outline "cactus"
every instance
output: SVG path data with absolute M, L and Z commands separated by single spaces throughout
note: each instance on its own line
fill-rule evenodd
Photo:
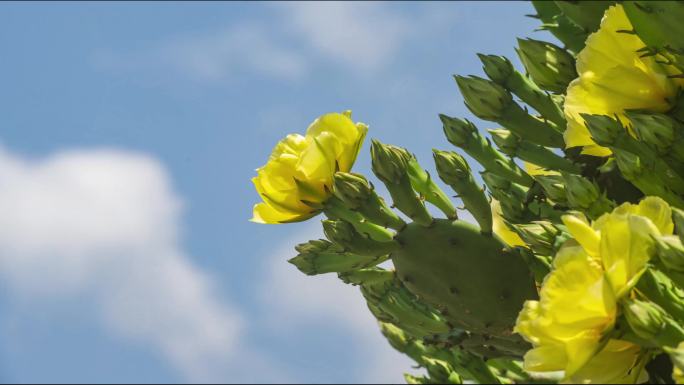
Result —
M 446 139 L 457 151 L 432 150 L 436 173 L 424 168 L 410 150 L 373 140 L 370 148 L 372 171 L 389 192 L 387 203 L 367 177 L 348 168 L 367 126 L 338 117 L 345 128 L 358 130 L 351 141 L 333 125 L 329 128 L 347 147 L 320 142 L 321 132 L 306 133 L 317 138 L 304 144 L 318 146 L 329 172 L 319 190 L 320 181 L 290 172 L 283 179 L 298 195 L 281 200 L 291 206 L 283 208 L 269 201 L 274 210 L 297 208 L 301 211 L 293 220 L 303 220 L 322 212 L 328 219 L 321 221 L 327 240 L 314 240 L 297 246 L 298 255 L 289 261 L 307 275 L 336 273 L 341 281 L 357 286 L 389 343 L 426 370 L 425 376 L 405 375 L 407 383 L 463 383 L 604 382 L 683 381 L 684 301 L 684 109 L 684 40 L 680 34 L 684 5 L 674 2 L 638 1 L 532 1 L 544 29 L 551 31 L 565 46 L 532 39 L 518 39 L 517 51 L 525 70 L 518 70 L 507 57 L 479 54 L 486 77 L 455 75 L 456 82 L 467 107 L 476 117 L 496 124 L 482 131 L 466 118 L 439 115 Z M 464 207 L 457 207 L 440 185 L 440 180 L 455 192 Z M 469 211 L 477 225 L 458 218 L 461 210 Z M 330 166 L 344 160 L 344 168 Z M 306 153 L 298 148 L 290 156 Z M 292 146 L 304 143 L 291 138 Z

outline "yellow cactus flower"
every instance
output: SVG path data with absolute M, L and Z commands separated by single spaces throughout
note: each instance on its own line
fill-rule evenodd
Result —
M 574 239 L 567 241 L 556 255 L 552 272 L 546 278 L 541 288 L 539 301 L 527 301 L 519 316 L 515 330 L 535 347 L 525 355 L 525 369 L 532 371 L 564 371 L 566 380 L 572 382 L 595 382 L 602 383 L 619 382 L 635 374 L 628 371 L 638 359 L 642 362 L 638 347 L 610 340 L 604 341 L 603 336 L 614 327 L 618 300 L 628 294 L 654 252 L 654 237 L 672 234 L 674 226 L 671 217 L 671 209 L 667 203 L 658 197 L 646 197 L 638 204 L 625 203 L 609 213 L 603 215 L 591 224 L 581 214 L 563 216 L 562 220 Z M 610 360 L 621 363 L 601 370 L 602 361 L 606 366 Z
M 578 243 L 582 245 L 586 253 L 601 263 L 614 292 L 620 297 L 630 290 L 654 252 L 654 236 L 672 235 L 674 227 L 671 208 L 665 201 L 657 197 L 646 197 L 638 204 L 625 203 L 599 218 L 590 226 L 587 221 L 576 216 L 566 215 L 562 219 L 568 230 Z
M 491 204 L 492 216 L 492 231 L 510 247 L 521 246 L 526 246 L 526 244 L 517 233 L 509 229 L 509 227 L 504 223 L 500 202 L 492 198 Z
M 679 86 L 684 84 L 681 79 L 668 78 L 672 70 L 666 66 L 657 62 L 656 57 L 640 57 L 638 50 L 646 46 L 637 35 L 623 32 L 633 29 L 621 5 L 614 5 L 607 10 L 601 22 L 600 28 L 587 39 L 585 48 L 577 55 L 577 71 L 579 75 L 568 87 L 564 108 L 568 125 L 564 135 L 567 148 L 581 146 L 585 154 L 600 156 L 606 156 L 610 154 L 609 150 L 596 144 L 592 139 L 580 114 L 617 115 L 624 123 L 629 124 L 623 112 L 630 109 L 642 109 L 657 112 L 664 112 L 671 108 Z
M 547 276 L 540 292 L 540 301 L 527 301 L 519 316 L 515 330 L 535 346 L 524 357 L 525 369 L 531 371 L 565 371 L 566 378 L 572 376 L 579 370 L 601 349 L 601 335 L 613 327 L 616 316 L 616 300 L 610 286 L 604 278 L 602 268 L 595 260 L 585 253 L 581 246 L 574 244 L 562 248 L 554 262 L 554 270 Z
M 266 165 L 257 170 L 257 175 L 252 180 L 263 202 L 254 205 L 252 221 L 260 223 L 285 223 L 305 220 L 317 214 L 332 193 L 333 176 L 336 171 L 349 172 L 357 156 L 367 131 L 367 126 L 362 123 L 354 123 L 351 118 L 351 111 L 340 113 L 328 113 L 317 118 L 308 128 L 305 136 L 294 134 L 289 135 L 275 146 Z
M 587 363 L 584 367 L 574 374 L 566 378 L 562 383 L 585 384 L 593 383 L 600 384 L 637 384 L 647 382 L 649 373 L 645 370 L 645 366 L 648 361 L 639 346 L 626 341 L 610 339 L 602 350 Z

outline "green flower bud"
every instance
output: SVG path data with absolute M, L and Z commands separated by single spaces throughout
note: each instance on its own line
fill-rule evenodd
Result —
M 575 67 L 575 59 L 569 52 L 551 43 L 530 39 L 518 39 L 518 49 L 516 50 L 530 78 L 542 89 L 559 94 L 563 94 L 571 81 L 578 77 Z
M 513 157 L 517 154 L 521 141 L 519 137 L 513 134 L 509 130 L 501 129 L 491 129 L 487 131 L 491 134 L 493 140 L 499 149 L 500 150 L 507 155 Z
M 677 272 L 684 273 L 684 247 L 679 237 L 673 236 L 664 236 L 656 239 L 657 251 L 657 255 L 665 268 Z
M 676 320 L 680 320 L 684 322 L 684 290 L 678 287 L 678 285 L 664 273 L 654 268 L 649 268 L 644 271 L 639 280 L 636 287 L 640 293 L 654 303 L 661 307 Z
M 547 198 L 558 204 L 567 204 L 565 181 L 561 175 L 535 175 L 533 178 L 541 185 Z
M 578 209 L 585 211 L 590 218 L 594 219 L 605 213 L 610 211 L 615 207 L 615 203 L 608 199 L 605 193 L 601 192 L 599 186 L 594 182 L 582 176 L 563 172 L 562 177 L 565 182 L 565 189 L 567 200 L 571 208 Z
M 387 256 L 375 257 L 361 256 L 344 252 L 343 247 L 325 240 L 314 240 L 300 244 L 295 247 L 299 254 L 287 262 L 296 266 L 299 270 L 308 275 L 314 275 L 332 272 L 343 272 L 367 267 L 374 266 L 386 260 Z
M 491 81 L 475 76 L 466 77 L 460 76 L 455 76 L 456 81 L 464 99 L 466 105 L 474 115 L 482 119 L 497 121 L 504 113 L 504 111 L 513 101 L 511 93 L 499 85 Z
M 581 170 L 569 160 L 562 157 L 545 147 L 522 139 L 510 131 L 501 129 L 488 130 L 492 136 L 493 140 L 501 151 L 512 157 L 516 157 L 544 168 L 553 170 L 579 173 Z
M 633 299 L 626 299 L 623 304 L 623 312 L 629 326 L 636 335 L 644 340 L 651 341 L 658 346 L 665 346 L 674 347 L 684 340 L 684 329 L 674 320 L 660 307 L 650 302 Z
M 650 112 L 626 111 L 625 114 L 631 122 L 634 130 L 640 140 L 650 145 L 661 153 L 665 153 L 673 143 L 675 136 L 675 131 L 679 129 L 680 125 L 675 120 L 664 114 Z
M 451 186 L 461 199 L 465 207 L 473 216 L 478 222 L 483 233 L 491 233 L 492 227 L 492 218 L 491 207 L 482 187 L 476 183 L 471 173 L 470 167 L 464 158 L 455 152 L 433 150 L 433 154 L 438 174 L 445 183 Z
M 625 129 L 618 120 L 608 116 L 602 115 L 581 114 L 586 126 L 595 142 L 600 145 L 611 147 L 617 144 L 618 138 L 625 133 Z
M 468 143 L 472 135 L 478 132 L 477 127 L 471 122 L 466 119 L 453 118 L 440 113 L 439 117 L 443 124 L 443 129 L 448 141 L 458 147 L 462 147 Z
M 505 157 L 502 153 L 493 148 L 488 140 L 482 137 L 473 123 L 467 120 L 449 117 L 445 115 L 439 115 L 444 125 L 444 131 L 449 141 L 456 146 L 462 148 L 466 153 L 472 157 L 486 169 L 501 176 L 509 179 L 521 185 L 528 186 L 532 186 L 532 178 L 516 165 L 514 161 Z
M 684 126 L 679 122 L 668 115 L 650 112 L 625 111 L 626 115 L 632 123 L 632 127 L 638 138 L 638 140 L 645 143 L 655 150 L 656 153 L 673 163 L 684 163 Z
M 372 162 L 372 168 L 377 177 L 385 183 L 389 183 L 393 184 L 400 183 L 401 180 L 407 177 L 407 171 L 408 163 L 411 158 L 411 154 L 403 148 L 384 144 L 376 140 L 372 140 L 371 152 Z
M 548 221 L 536 221 L 532 223 L 518 224 L 506 223 L 509 228 L 516 232 L 535 253 L 547 256 L 553 256 L 564 242 L 572 237 L 569 234 L 558 228 Z
M 421 199 L 416 196 L 409 173 L 409 169 L 413 156 L 405 149 L 390 145 L 383 144 L 376 140 L 373 140 L 371 150 L 372 164 L 372 168 L 377 177 L 384 182 L 388 189 L 393 200 L 395 206 L 415 222 L 420 224 L 426 226 L 432 223 L 433 219 L 425 207 Z
M 501 206 L 503 217 L 508 220 L 516 223 L 524 218 L 525 210 L 526 190 L 520 186 L 513 183 L 506 179 L 486 171 L 481 174 L 484 181 L 492 195 L 499 202 Z
M 323 227 L 324 233 L 329 240 L 358 255 L 373 257 L 383 256 L 397 249 L 398 245 L 395 241 L 377 241 L 372 239 L 366 235 L 363 235 L 356 231 L 353 225 L 345 221 L 339 220 L 323 220 Z
M 391 210 L 385 203 L 383 199 L 376 194 L 372 185 L 360 174 L 337 172 L 334 179 L 335 195 L 351 209 L 360 212 L 364 217 L 377 224 L 384 226 L 393 228 L 399 230 L 407 224 Z
M 501 56 L 493 55 L 477 54 L 483 64 L 484 71 L 492 81 L 501 85 L 504 85 L 515 70 L 511 62 L 506 58 Z

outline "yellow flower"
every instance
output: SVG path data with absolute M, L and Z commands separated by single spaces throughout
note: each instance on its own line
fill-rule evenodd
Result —
M 599 218 L 590 226 L 586 220 L 577 216 L 565 215 L 562 219 L 568 230 L 575 239 L 584 248 L 585 252 L 599 262 L 603 268 L 614 292 L 620 297 L 630 290 L 654 252 L 654 236 L 672 235 L 674 227 L 671 208 L 665 201 L 657 197 L 646 197 L 638 205 L 625 203 Z
M 618 340 L 609 340 L 605 347 L 595 356 L 581 369 L 577 372 L 563 381 L 564 383 L 585 384 L 593 383 L 602 384 L 632 384 L 643 383 L 648 380 L 648 374 L 644 367 L 647 362 L 639 346 L 626 341 Z
M 294 134 L 289 135 L 275 146 L 266 165 L 257 170 L 257 175 L 252 180 L 263 202 L 254 205 L 252 221 L 260 223 L 283 223 L 305 220 L 317 214 L 332 193 L 333 176 L 336 171 L 348 172 L 353 165 L 367 131 L 367 126 L 362 123 L 354 123 L 351 119 L 351 111 L 340 113 L 328 113 L 317 118 L 308 128 L 305 136 Z
M 518 234 L 508 228 L 504 221 L 500 203 L 496 200 L 492 199 L 491 203 L 492 217 L 493 221 L 492 226 L 492 231 L 510 247 L 521 246 L 526 246 L 526 243 L 522 240 Z
M 521 312 L 516 325 L 516 330 L 535 347 L 525 355 L 525 369 L 532 371 L 564 371 L 566 380 L 572 382 L 619 382 L 623 379 L 634 374 L 628 371 L 636 362 L 643 363 L 638 347 L 611 340 L 604 341 L 603 336 L 614 327 L 618 300 L 628 294 L 654 252 L 654 237 L 672 234 L 674 226 L 671 217 L 671 207 L 659 197 L 646 197 L 638 205 L 625 203 L 610 213 L 604 214 L 591 225 L 582 215 L 566 215 L 562 219 L 573 239 L 566 242 L 556 255 L 552 272 L 547 276 L 542 286 L 539 301 L 528 301 Z M 612 361 L 620 363 L 601 370 L 601 366 Z
M 601 335 L 613 327 L 616 316 L 616 300 L 610 286 L 604 278 L 602 267 L 577 244 L 563 246 L 554 262 L 554 270 L 547 276 L 541 289 L 539 301 L 527 301 L 517 321 L 516 331 L 535 346 L 524 357 L 525 369 L 531 371 L 565 371 L 566 377 L 572 376 L 580 369 L 601 349 Z
M 662 113 L 672 107 L 678 87 L 684 83 L 681 79 L 668 78 L 671 69 L 657 62 L 655 57 L 640 57 L 638 50 L 646 46 L 636 35 L 619 31 L 629 31 L 633 29 L 621 5 L 614 5 L 606 11 L 598 31 L 588 37 L 585 48 L 577 55 L 577 71 L 580 76 L 569 85 L 564 107 L 568 125 L 564 135 L 567 148 L 582 146 L 585 154 L 600 156 L 606 156 L 611 153 L 607 148 L 599 146 L 593 141 L 580 114 L 617 115 L 624 123 L 628 124 L 623 112 L 630 109 L 643 109 Z

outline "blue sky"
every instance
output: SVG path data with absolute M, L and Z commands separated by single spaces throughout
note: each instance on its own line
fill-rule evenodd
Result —
M 412 364 L 384 343 L 357 290 L 328 277 L 305 277 L 288 264 L 295 244 L 320 236 L 319 217 L 305 223 L 277 226 L 248 223 L 257 196 L 249 180 L 278 140 L 288 133 L 302 132 L 321 113 L 353 109 L 354 118 L 370 125 L 369 137 L 408 147 L 431 170 L 431 148 L 450 149 L 442 134 L 438 113 L 469 117 L 450 75 L 482 73 L 476 52 L 503 54 L 517 62 L 513 49 L 516 37 L 548 38 L 527 15 L 534 10 L 525 2 L 317 3 L 178 2 L 0 3 L 0 276 L 0 382 L 400 382 Z M 370 174 L 367 144 L 354 170 Z

